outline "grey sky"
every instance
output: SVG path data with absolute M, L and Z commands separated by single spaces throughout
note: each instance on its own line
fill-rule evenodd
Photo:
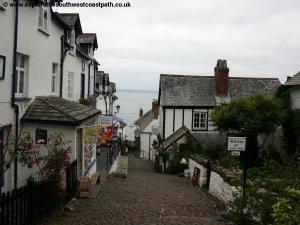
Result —
M 230 70 L 230 76 L 253 76 L 280 77 L 281 83 L 285 81 L 287 75 L 292 75 L 300 70 L 300 22 L 300 1 L 296 0 L 211 0 L 207 1 L 195 0 L 130 0 L 132 8 L 63 8 L 58 10 L 65 12 L 80 12 L 81 21 L 84 32 L 97 32 L 99 47 L 96 57 L 101 64 L 102 70 L 110 73 L 111 80 L 115 81 L 120 89 L 137 89 L 158 90 L 159 73 L 203 75 L 213 75 L 213 70 L 218 58 L 227 59 Z M 66 0 L 64 2 L 79 2 L 83 0 Z M 127 0 L 120 0 L 115 2 L 127 2 Z M 93 0 L 85 2 L 99 2 Z

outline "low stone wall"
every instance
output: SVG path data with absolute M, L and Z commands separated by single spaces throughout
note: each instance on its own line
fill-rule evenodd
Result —
M 217 173 L 212 171 L 211 173 L 209 189 L 209 193 L 220 200 L 224 203 L 226 204 L 233 200 L 234 200 L 235 197 L 239 195 L 241 190 L 240 187 L 241 186 L 233 186 L 226 182 L 222 176 Z
M 227 204 L 231 201 L 237 196 L 240 195 L 241 189 L 241 183 L 240 176 L 234 174 L 228 169 L 220 167 L 213 167 L 209 177 L 210 180 L 209 185 L 208 192 L 215 197 L 221 201 L 225 204 Z M 189 163 L 190 179 L 192 179 L 194 171 L 196 167 L 200 169 L 199 182 L 199 187 L 203 187 L 207 182 L 207 166 L 208 164 L 206 160 L 200 159 L 189 159 Z
M 200 169 L 199 182 L 199 187 L 201 187 L 205 185 L 207 181 L 207 168 L 201 164 L 192 159 L 189 159 L 188 162 L 189 164 L 190 178 L 192 181 L 193 174 L 195 167 L 199 168 Z

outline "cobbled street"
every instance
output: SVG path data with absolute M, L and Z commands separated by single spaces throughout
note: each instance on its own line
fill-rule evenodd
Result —
M 218 209 L 222 209 L 217 201 L 197 187 L 193 187 L 189 179 L 180 177 L 155 173 L 153 164 L 151 162 L 134 158 L 129 158 L 129 163 L 128 178 L 123 178 L 113 177 L 105 180 L 97 199 L 79 199 L 72 203 L 74 210 L 69 211 L 65 211 L 46 220 L 45 225 L 140 225 L 175 225 L 179 224 L 200 225 L 221 225 L 229 224 L 222 220 Z

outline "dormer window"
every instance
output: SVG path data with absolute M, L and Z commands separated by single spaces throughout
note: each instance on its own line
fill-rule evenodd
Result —
M 41 29 L 41 31 L 46 33 L 49 34 L 49 23 L 50 17 L 49 8 L 44 7 L 40 7 L 39 10 L 39 14 L 38 27 L 40 31 Z

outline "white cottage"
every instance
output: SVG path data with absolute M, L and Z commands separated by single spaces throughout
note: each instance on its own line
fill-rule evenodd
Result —
M 160 123 L 160 133 L 163 140 L 165 140 L 177 130 L 183 126 L 189 129 L 191 134 L 202 144 L 211 144 L 224 145 L 226 142 L 226 137 L 218 132 L 213 125 L 210 119 L 210 115 L 214 107 L 223 102 L 227 102 L 234 98 L 245 97 L 257 92 L 269 95 L 274 95 L 280 83 L 277 78 L 229 77 L 229 69 L 225 60 L 218 60 L 215 70 L 215 76 L 197 76 L 160 74 L 159 100 L 158 100 L 161 107 L 159 119 Z M 183 137 L 179 142 L 187 142 Z
M 71 162 L 77 159 L 78 163 L 78 171 L 77 169 L 78 176 L 83 176 L 86 172 L 83 168 L 84 162 L 82 134 L 82 129 L 87 126 L 97 125 L 98 121 L 98 116 L 101 112 L 94 108 L 78 103 L 54 96 L 44 96 L 40 97 L 36 97 L 34 101 L 33 101 L 24 115 L 21 119 L 22 129 L 31 133 L 34 140 L 41 139 L 47 140 L 51 134 L 59 133 L 63 134 L 65 143 L 71 148 L 71 152 L 69 156 Z M 21 180 L 20 178 L 21 185 L 24 185 L 29 175 L 33 173 L 32 169 L 28 170 L 25 166 L 20 173 Z M 45 135 L 42 137 L 39 135 L 41 134 Z
M 62 85 L 62 97 L 71 100 L 77 101 L 86 99 L 93 102 L 95 101 L 94 98 L 95 91 L 94 87 L 95 81 L 95 74 L 99 63 L 93 58 L 94 52 L 98 47 L 97 37 L 95 33 L 83 33 L 80 20 L 80 17 L 78 13 L 60 13 L 58 15 L 70 27 L 70 32 L 67 37 L 67 43 L 65 43 L 65 51 L 63 57 L 63 71 L 64 81 Z
M 290 92 L 290 98 L 291 106 L 290 106 L 292 110 L 299 109 L 300 109 L 300 72 L 299 72 L 292 77 L 289 77 L 286 83 L 284 84 L 291 87 Z
M 110 74 L 103 72 L 105 71 L 96 71 L 96 79 L 95 92 L 97 97 L 96 104 L 96 108 L 100 110 L 105 114 L 107 115 L 111 115 L 115 113 L 114 108 L 114 102 L 118 99 L 116 95 L 116 84 L 112 82 L 110 82 L 109 75 Z
M 59 77 L 59 70 L 58 65 L 60 64 L 61 56 L 62 37 L 67 33 L 69 29 L 68 25 L 49 8 L 43 7 L 7 7 L 5 8 L 0 6 L 0 19 L 1 23 L 0 28 L 1 37 L 0 44 L 0 127 L 2 131 L 0 139 L 5 142 L 7 132 L 9 131 L 9 127 L 12 127 L 14 136 L 18 136 L 20 128 L 19 121 L 36 95 L 47 95 L 51 94 L 55 95 L 59 95 L 59 83 L 58 79 L 54 80 L 53 76 Z M 0 179 L 0 186 L 2 191 L 6 191 L 16 186 L 20 186 L 22 182 L 18 179 L 22 169 L 16 162 L 10 164 L 10 169 Z M 26 0 L 20 0 L 16 2 L 26 3 Z M 0 145 L 0 152 L 2 153 L 4 147 Z
M 139 137 L 140 143 L 140 157 L 153 160 L 155 159 L 155 154 L 154 150 L 153 145 L 152 145 L 154 141 L 158 141 L 157 134 L 158 136 L 159 131 L 158 126 L 159 128 L 159 123 L 158 119 L 159 113 L 159 106 L 157 100 L 153 100 L 152 105 L 152 109 L 147 112 L 134 122 L 136 126 L 135 135 Z
M 6 141 L 6 135 L 12 127 L 13 132 L 13 136 L 17 137 L 24 124 L 19 122 L 27 110 L 31 103 L 35 101 L 36 96 L 57 96 L 67 98 L 78 102 L 80 97 L 87 98 L 94 95 L 95 72 L 99 63 L 93 58 L 94 52 L 98 48 L 96 34 L 86 34 L 82 33 L 81 26 L 78 14 L 71 18 L 76 18 L 73 27 L 71 22 L 61 15 L 52 11 L 50 7 L 11 7 L 3 8 L 0 0 L 0 22 L 1 20 L 0 30 L 1 35 L 0 46 L 0 154 L 4 149 L 3 143 Z M 16 161 L 10 165 L 10 169 L 0 178 L 0 187 L 2 192 L 23 185 L 27 177 L 23 173 L 23 167 Z M 3 159 L 0 158 L 0 170 L 3 171 Z M 16 0 L 16 2 L 26 3 L 28 0 Z M 41 123 L 38 127 L 42 128 L 46 127 L 45 123 Z M 40 0 L 30 0 L 31 4 Z M 53 130 L 47 122 L 49 127 L 45 129 Z M 61 131 L 66 131 L 62 127 Z

